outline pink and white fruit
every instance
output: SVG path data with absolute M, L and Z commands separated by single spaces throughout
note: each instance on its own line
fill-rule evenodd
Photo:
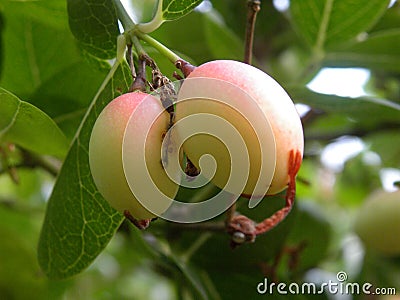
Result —
M 206 63 L 195 68 L 183 83 L 178 95 L 178 101 L 176 107 L 176 121 L 178 135 L 187 128 L 178 123 L 188 117 L 198 114 L 212 114 L 227 121 L 237 129 L 244 141 L 249 154 L 250 170 L 247 181 L 242 194 L 246 196 L 254 195 L 257 182 L 260 178 L 270 176 L 270 180 L 265 182 L 264 192 L 261 196 L 275 194 L 286 188 L 290 180 L 296 174 L 289 174 L 291 169 L 299 169 L 289 165 L 291 151 L 302 158 L 304 145 L 302 124 L 293 102 L 281 86 L 272 78 L 262 71 L 252 66 L 240 62 L 227 60 L 219 60 Z M 218 187 L 223 188 L 227 182 L 232 165 L 239 162 L 230 161 L 229 150 L 224 143 L 226 142 L 210 135 L 205 132 L 200 132 L 185 140 L 183 148 L 188 157 L 196 167 L 200 169 L 199 160 L 205 154 L 209 154 L 214 157 L 218 165 L 217 170 L 212 180 Z M 201 79 L 216 79 L 216 84 L 202 84 Z M 260 175 L 260 165 L 267 162 L 265 172 Z M 271 156 L 276 156 L 272 163 Z M 223 99 L 219 102 L 214 100 Z
M 369 196 L 359 210 L 354 227 L 355 231 L 367 247 L 386 255 L 400 255 L 400 190 L 393 192 L 377 191 Z
M 121 212 L 129 211 L 132 216 L 139 220 L 152 218 L 166 210 L 170 203 L 164 202 L 156 203 L 157 211 L 148 212 L 134 196 L 128 184 L 124 170 L 123 153 L 123 140 L 129 137 L 130 141 L 140 140 L 136 132 L 144 133 L 149 130 L 146 140 L 145 157 L 147 168 L 156 186 L 167 196 L 173 199 L 177 192 L 179 186 L 168 178 L 161 163 L 161 146 L 169 121 L 169 115 L 164 109 L 157 98 L 141 92 L 135 92 L 122 95 L 110 102 L 100 114 L 92 130 L 89 146 L 89 160 L 91 172 L 95 183 L 102 196 L 109 202 L 112 207 Z M 134 168 L 142 163 L 143 158 L 138 155 L 133 155 L 128 158 L 127 165 Z M 134 119 L 129 122 L 131 115 L 135 112 Z M 127 132 L 128 123 L 130 126 Z M 145 104 L 141 105 L 144 100 Z

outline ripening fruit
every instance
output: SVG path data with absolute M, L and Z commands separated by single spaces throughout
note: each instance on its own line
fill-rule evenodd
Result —
M 355 231 L 367 247 L 386 255 L 400 255 L 400 190 L 393 192 L 378 191 L 372 194 L 366 199 L 359 211 L 355 222 L 354 229 Z
M 135 140 L 140 148 L 139 140 L 148 129 L 150 131 L 146 140 L 145 157 L 147 169 L 158 188 L 167 196 L 173 199 L 177 192 L 179 186 L 169 179 L 165 172 L 161 163 L 161 146 L 169 121 L 169 114 L 165 111 L 157 98 L 141 92 L 133 92 L 119 96 L 106 106 L 97 119 L 92 131 L 89 146 L 89 160 L 91 172 L 95 183 L 102 196 L 109 202 L 112 207 L 121 212 L 129 211 L 132 216 L 139 220 L 152 218 L 156 216 L 143 207 L 134 196 L 125 177 L 122 151 L 124 139 L 129 138 L 135 148 Z M 127 166 L 134 168 L 139 167 L 143 158 L 136 152 L 128 157 Z M 158 202 L 157 207 L 157 215 L 162 213 L 168 208 L 169 202 Z M 140 182 L 138 188 L 147 189 L 146 185 Z M 135 113 L 133 121 L 128 122 L 133 111 Z M 145 105 L 139 105 L 144 101 Z M 130 125 L 127 131 L 128 124 Z
M 265 182 L 265 189 L 261 196 L 275 194 L 286 188 L 289 181 L 289 155 L 291 150 L 302 156 L 304 143 L 302 126 L 299 116 L 291 99 L 281 86 L 272 78 L 262 71 L 252 66 L 240 62 L 227 60 L 219 60 L 206 63 L 195 68 L 183 83 L 178 95 L 178 102 L 176 106 L 177 133 L 187 130 L 186 126 L 179 127 L 179 122 L 187 117 L 203 114 L 210 114 L 220 117 L 215 120 L 215 125 L 206 115 L 204 120 L 194 121 L 205 129 L 185 140 L 183 148 L 188 157 L 196 167 L 200 169 L 199 160 L 204 154 L 210 154 L 218 164 L 212 182 L 223 189 L 229 177 L 233 164 L 241 164 L 245 160 L 231 161 L 230 155 L 236 147 L 229 148 L 228 143 L 233 140 L 233 136 L 225 136 L 225 131 L 229 130 L 229 126 L 222 128 L 221 118 L 229 122 L 239 132 L 245 143 L 249 155 L 250 169 L 248 179 L 242 194 L 248 196 L 257 194 L 255 190 L 257 181 L 270 176 L 270 180 Z M 221 137 L 206 134 L 207 128 L 211 122 L 210 128 L 221 128 Z M 218 80 L 208 85 L 197 81 L 202 78 Z M 267 164 L 263 174 L 259 174 L 262 161 Z M 275 153 L 276 157 L 274 161 L 269 160 Z M 223 99 L 220 103 L 213 101 Z M 191 99 L 187 101 L 180 101 L 184 99 Z

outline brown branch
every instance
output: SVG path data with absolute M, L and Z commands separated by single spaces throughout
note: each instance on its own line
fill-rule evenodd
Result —
M 248 7 L 247 22 L 246 26 L 245 45 L 245 49 L 244 62 L 248 64 L 252 64 L 252 54 L 253 48 L 254 32 L 257 13 L 260 11 L 261 7 L 261 2 L 258 0 L 248 0 L 248 4 L 247 2 Z
M 12 176 L 13 180 L 17 183 L 19 182 L 18 177 L 17 170 L 21 168 L 27 168 L 29 169 L 40 168 L 46 171 L 53 176 L 56 177 L 60 171 L 60 167 L 53 163 L 51 163 L 47 160 L 35 154 L 29 152 L 21 148 L 22 160 L 19 164 L 9 165 L 2 169 L 0 169 L 0 175 L 7 172 Z

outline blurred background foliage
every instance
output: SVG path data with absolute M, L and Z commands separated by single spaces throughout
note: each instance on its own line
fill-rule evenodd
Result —
M 385 1 L 337 1 L 330 17 L 330 28 L 322 41 L 318 31 L 318 17 L 309 8 L 319 2 L 322 8 L 327 1 L 297 0 L 283 1 L 262 0 L 255 31 L 254 64 L 278 80 L 288 91 L 302 114 L 306 139 L 305 159 L 299 174 L 297 200 L 294 210 L 284 222 L 270 232 L 257 238 L 256 243 L 243 246 L 233 251 L 229 247 L 228 235 L 190 230 L 159 220 L 146 232 L 140 232 L 124 221 L 106 248 L 87 270 L 69 279 L 55 281 L 47 279 L 37 263 L 37 245 L 48 199 L 63 159 L 29 152 L 0 138 L 0 299 L 232 299 L 243 298 L 256 299 L 258 283 L 266 278 L 283 282 L 319 282 L 335 278 L 338 271 L 346 271 L 350 282 L 370 282 L 377 287 L 395 287 L 400 292 L 400 257 L 388 257 L 365 248 L 353 231 L 354 219 L 366 196 L 378 189 L 395 190 L 395 182 L 400 180 L 400 3 Z M 16 1 L 0 0 L 0 86 L 45 112 L 61 129 L 70 142 L 107 72 L 109 65 L 78 44 L 70 31 L 66 1 Z M 165 23 L 151 35 L 195 64 L 217 59 L 242 60 L 247 9 L 247 1 L 213 0 L 203 2 L 195 11 L 176 21 Z M 364 68 L 368 73 L 363 95 L 355 99 L 343 94 L 339 86 L 334 96 L 306 88 L 323 68 Z M 259 221 L 284 205 L 280 195 L 265 199 L 255 210 L 249 210 L 240 198 L 239 211 Z M 291 295 L 289 299 L 388 299 L 384 297 L 356 295 L 344 297 L 324 295 Z M 165 75 L 171 76 L 175 67 L 149 47 L 148 51 Z M 131 1 L 138 17 L 148 20 L 154 1 L 149 1 L 142 12 L 140 1 Z M 193 197 L 193 192 L 182 190 L 179 197 Z M 360 3 L 365 3 L 359 14 L 354 14 L 354 8 Z M 204 191 L 200 198 L 216 192 L 212 187 Z M 272 299 L 280 299 L 281 295 L 272 295 Z

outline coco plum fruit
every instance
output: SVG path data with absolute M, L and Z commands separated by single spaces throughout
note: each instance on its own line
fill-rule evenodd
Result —
M 148 170 L 156 186 L 168 197 L 174 198 L 179 187 L 167 176 L 161 163 L 161 149 L 163 138 L 169 122 L 169 114 L 165 111 L 157 98 L 141 92 L 133 92 L 119 96 L 109 103 L 100 114 L 92 130 L 89 146 L 89 164 L 94 181 L 99 191 L 112 207 L 119 211 L 124 213 L 128 211 L 130 215 L 139 220 L 151 219 L 156 216 L 152 212 L 159 214 L 163 213 L 169 206 L 169 202 L 162 202 L 156 203 L 156 211 L 149 212 L 135 197 L 130 188 L 124 171 L 123 152 L 123 144 L 125 139 L 129 139 L 135 148 L 135 141 L 140 139 L 143 133 L 148 132 L 145 143 L 145 158 Z M 133 168 L 139 167 L 143 158 L 139 155 L 130 155 L 126 165 Z M 133 120 L 129 121 L 133 111 L 135 115 Z M 138 188 L 146 189 L 145 185 Z M 136 147 L 141 147 L 138 141 Z
M 208 118 L 195 120 L 194 125 L 220 127 L 220 119 L 226 120 L 230 124 L 225 130 L 230 130 L 234 127 L 233 133 L 237 132 L 243 140 L 248 151 L 249 171 L 247 180 L 241 194 L 248 197 L 256 194 L 260 197 L 275 194 L 285 189 L 292 177 L 296 175 L 290 172 L 297 172 L 299 166 L 289 166 L 290 162 L 294 160 L 300 165 L 304 147 L 303 131 L 300 118 L 291 99 L 282 87 L 272 78 L 262 71 L 250 65 L 235 61 L 225 60 L 218 60 L 205 63 L 195 68 L 184 81 L 178 94 L 178 100 L 176 106 L 176 126 L 178 134 L 187 137 L 187 133 L 180 133 L 187 130 L 187 125 L 179 126 L 179 122 L 200 114 Z M 183 148 L 188 157 L 197 168 L 202 169 L 200 158 L 205 154 L 210 154 L 216 161 L 217 167 L 211 181 L 220 188 L 224 188 L 233 169 L 235 164 L 242 164 L 246 159 L 235 161 L 230 155 L 235 146 L 229 147 L 229 142 L 234 138 L 225 137 L 224 128 L 220 128 L 223 137 L 209 134 L 205 130 L 192 135 L 184 141 Z M 214 126 L 208 119 L 209 115 L 214 115 L 217 122 Z M 243 169 L 243 175 L 246 166 L 242 165 L 239 169 Z M 262 162 L 266 166 L 261 170 Z M 297 155 L 294 159 L 290 155 Z
M 392 192 L 378 191 L 370 195 L 365 201 L 358 213 L 354 226 L 355 231 L 367 247 L 385 255 L 400 255 L 400 190 Z

